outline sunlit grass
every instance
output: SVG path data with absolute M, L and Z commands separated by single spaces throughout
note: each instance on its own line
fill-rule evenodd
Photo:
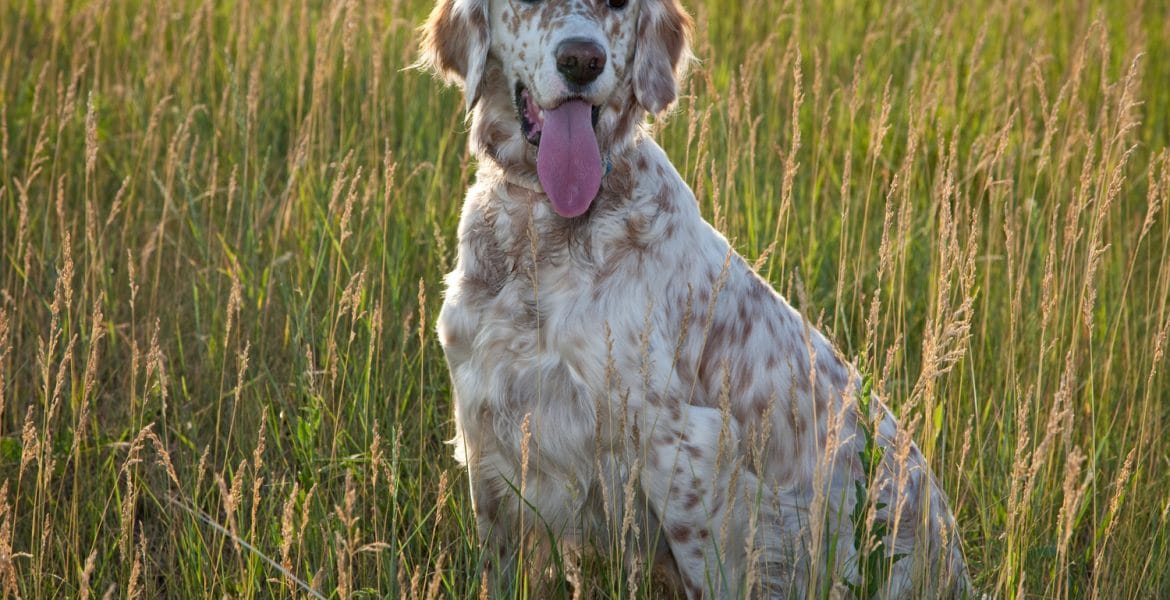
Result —
M 430 7 L 425 1 L 263 2 L 5 0 L 0 15 L 0 594 L 28 597 L 171 596 L 478 596 L 483 568 L 465 483 L 443 441 L 452 435 L 448 376 L 433 330 L 463 192 L 474 174 L 458 94 L 406 66 L 416 58 L 415 28 Z M 677 110 L 657 136 L 713 220 L 751 261 L 766 253 L 762 273 L 799 304 L 849 356 L 863 356 L 878 389 L 914 432 L 952 501 L 976 587 L 998 597 L 1152 597 L 1170 593 L 1166 424 L 1170 398 L 1165 352 L 1170 321 L 1170 152 L 1170 8 L 1159 2 L 778 3 L 686 2 L 697 18 L 696 63 Z M 586 574 L 599 594 L 622 595 L 631 584 L 603 560 Z

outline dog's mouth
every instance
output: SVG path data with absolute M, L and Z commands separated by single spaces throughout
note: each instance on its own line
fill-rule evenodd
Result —
M 521 131 L 526 141 L 535 146 L 539 147 L 545 122 L 546 110 L 540 107 L 533 99 L 527 87 L 520 83 L 515 84 L 514 101 L 521 127 Z M 596 130 L 600 115 L 600 107 L 592 104 L 590 114 L 592 128 Z M 584 102 L 582 98 L 568 98 L 565 102 L 579 101 Z
M 599 118 L 599 108 L 580 98 L 570 98 L 550 109 L 542 109 L 534 100 L 526 87 L 518 83 L 515 88 L 515 101 L 522 134 L 527 141 L 537 147 L 537 174 L 555 212 L 566 218 L 579 216 L 587 211 L 598 193 L 603 173 L 600 151 L 595 129 Z

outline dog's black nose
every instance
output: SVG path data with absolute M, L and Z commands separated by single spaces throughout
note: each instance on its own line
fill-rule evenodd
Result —
M 587 39 L 579 38 L 571 38 L 563 42 L 557 47 L 556 56 L 558 71 L 569 81 L 578 85 L 585 85 L 594 81 L 604 70 L 607 61 L 605 50 L 598 44 Z

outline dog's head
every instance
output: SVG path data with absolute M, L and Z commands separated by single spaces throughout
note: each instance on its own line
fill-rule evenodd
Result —
M 608 155 L 629 143 L 634 129 L 647 113 L 660 114 L 674 102 L 682 73 L 687 63 L 690 19 L 676 0 L 440 0 L 423 29 L 422 63 L 464 88 L 468 110 L 475 109 L 474 144 L 507 168 L 534 168 L 555 211 L 569 218 L 586 212 L 598 191 Z

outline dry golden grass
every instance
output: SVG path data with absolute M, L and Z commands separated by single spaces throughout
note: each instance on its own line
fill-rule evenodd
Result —
M 0 6 L 0 597 L 168 596 L 483 597 L 488 591 L 465 484 L 442 441 L 451 435 L 447 373 L 433 331 L 442 274 L 451 266 L 460 198 L 473 175 L 457 93 L 406 67 L 416 57 L 414 29 L 430 3 L 363 0 L 336 2 L 14 0 Z M 861 364 L 907 428 L 922 449 L 950 495 L 976 586 L 996 597 L 1156 597 L 1170 594 L 1169 377 L 1165 362 L 1170 323 L 1170 61 L 1170 10 L 1164 2 L 1035 3 L 1013 0 L 953 4 L 687 1 L 697 19 L 696 64 L 674 117 L 654 126 L 705 212 L 785 295 Z M 595 557 L 549 557 L 595 596 L 653 596 L 649 565 L 623 564 L 616 547 Z M 605 497 L 633 502 L 623 482 L 606 482 Z M 637 521 L 611 524 L 647 544 Z M 520 577 L 511 593 L 534 595 Z

